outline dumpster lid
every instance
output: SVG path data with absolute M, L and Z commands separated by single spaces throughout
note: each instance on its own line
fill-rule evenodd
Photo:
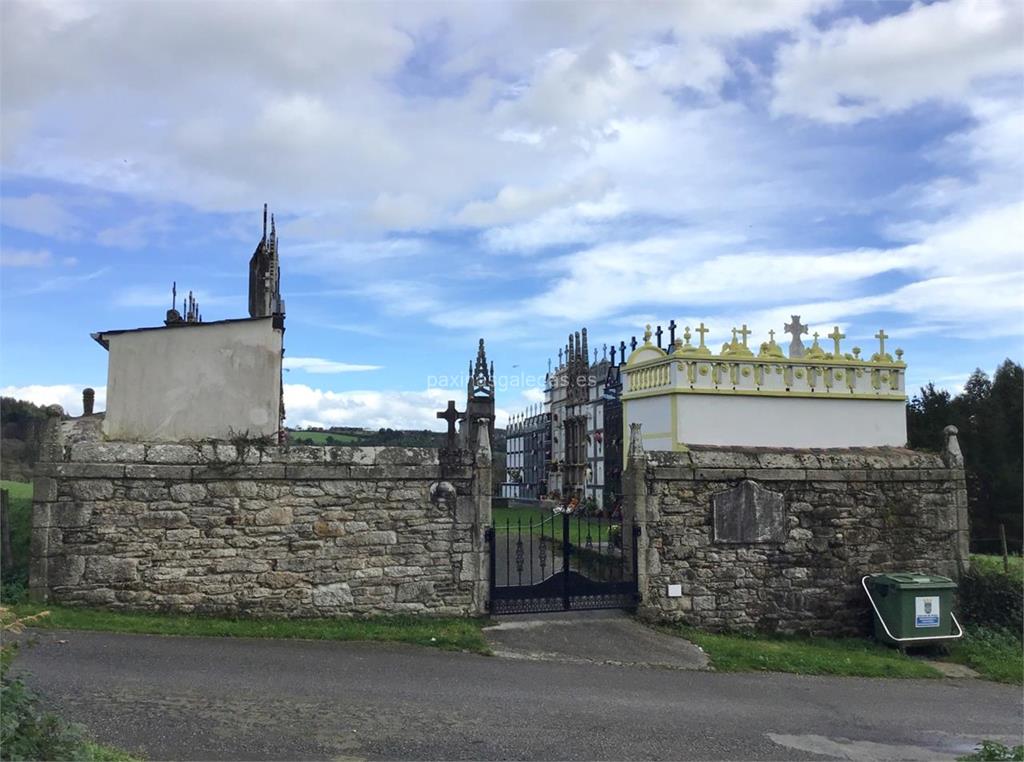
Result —
M 872 575 L 872 583 L 881 586 L 886 586 L 900 589 L 923 588 L 955 588 L 956 584 L 952 579 L 943 576 L 920 573 L 898 572 L 894 573 Z

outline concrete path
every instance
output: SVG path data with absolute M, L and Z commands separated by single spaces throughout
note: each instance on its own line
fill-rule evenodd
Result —
M 154 759 L 572 759 L 828 760 L 953 759 L 984 739 L 1021 744 L 1021 693 L 1019 688 L 971 680 L 879 680 L 805 677 L 771 674 L 731 674 L 486 657 L 398 645 L 215 638 L 189 638 L 45 631 L 36 647 L 23 650 L 15 663 L 32 674 L 27 680 L 68 718 L 83 723 L 101 740 Z
M 708 657 L 699 647 L 682 639 L 657 632 L 640 624 L 622 611 L 581 611 L 499 617 L 495 618 L 497 624 L 483 631 L 496 655 L 501 657 L 565 663 L 589 663 L 691 670 L 708 668 Z

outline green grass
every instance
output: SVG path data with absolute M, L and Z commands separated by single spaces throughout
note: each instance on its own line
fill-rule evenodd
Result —
M 535 507 L 525 506 L 496 507 L 492 511 L 492 519 L 496 532 L 503 534 L 506 530 L 506 520 L 509 531 L 514 535 L 518 533 L 517 522 L 520 522 L 522 534 L 526 537 L 530 532 L 530 523 L 532 519 L 534 536 L 539 537 L 541 533 L 541 522 L 543 522 L 543 533 L 550 537 L 554 525 L 554 535 L 560 542 L 562 534 L 562 521 L 561 514 L 553 514 L 549 511 L 543 511 Z M 570 516 L 570 541 L 579 545 L 585 545 L 588 527 L 594 544 L 608 542 L 609 520 L 604 518 L 599 521 L 595 518 Z
M 29 556 L 31 533 L 32 484 L 5 480 L 1 480 L 0 488 L 7 490 L 9 494 L 9 511 L 11 526 L 11 540 L 13 563 L 12 570 L 4 574 L 0 591 L 3 602 L 16 602 L 24 600 L 27 596 Z
M 1013 633 L 997 629 L 969 626 L 966 630 L 964 638 L 954 642 L 951 648 L 950 660 L 967 665 L 981 674 L 984 678 L 999 682 L 1019 685 L 1024 683 L 1024 656 L 1021 639 Z
M 736 634 L 712 634 L 684 627 L 665 626 L 658 628 L 685 638 L 699 645 L 708 655 L 714 669 L 725 672 L 764 671 L 816 675 L 904 678 L 939 678 L 942 674 L 932 667 L 872 641 L 854 638 L 836 639 Z
M 970 557 L 972 567 L 987 572 L 1004 573 L 1004 563 L 1002 555 L 976 554 L 972 554 Z M 1008 560 L 1009 574 L 1019 579 L 1024 575 L 1024 557 L 1017 555 L 1010 555 Z
M 62 629 L 184 636 L 204 636 L 412 643 L 448 650 L 490 654 L 489 649 L 481 631 L 486 620 L 463 618 L 435 618 L 403 616 L 362 619 L 234 619 L 166 614 L 125 613 L 66 607 L 46 607 L 33 604 L 20 604 L 12 607 L 19 616 L 34 614 L 44 610 L 51 612 L 36 626 L 46 629 Z

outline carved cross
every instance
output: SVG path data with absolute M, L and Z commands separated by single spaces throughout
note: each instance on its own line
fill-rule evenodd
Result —
M 704 348 L 705 346 L 705 334 L 709 332 L 709 329 L 706 328 L 704 323 L 702 321 L 696 331 L 700 336 L 700 342 L 699 347 Z
M 891 337 L 889 335 L 885 334 L 884 329 L 880 329 L 878 333 L 874 337 L 878 339 L 880 343 L 879 355 L 884 357 L 885 353 L 885 340 Z
M 770 342 L 774 344 L 774 340 L 775 332 L 773 329 L 769 330 Z
M 800 338 L 801 334 L 806 334 L 808 331 L 808 327 L 800 322 L 800 315 L 792 315 L 790 323 L 784 325 L 784 331 L 791 334 L 793 337 L 790 346 L 790 357 L 801 357 L 804 353 L 804 347 Z
M 752 332 L 747 327 L 744 323 L 739 331 L 742 338 L 743 347 L 747 347 L 747 338 Z
M 457 411 L 455 401 L 449 400 L 446 410 L 436 413 L 436 418 L 445 420 L 448 424 L 447 439 L 447 444 L 449 449 L 454 449 L 456 432 L 456 423 L 463 418 L 465 414 Z
M 662 327 L 658 324 L 656 331 L 654 332 L 656 337 L 657 346 L 660 348 L 662 347 L 662 341 L 663 331 Z
M 737 340 L 737 330 L 735 327 L 731 329 L 732 331 L 732 344 L 736 346 Z
M 669 345 L 674 347 L 675 343 L 675 334 L 677 326 L 676 322 L 672 319 L 669 324 Z
M 834 326 L 834 329 L 832 333 L 828 335 L 828 338 L 832 339 L 834 343 L 834 356 L 837 358 L 841 357 L 840 344 L 840 340 L 846 338 L 845 334 L 840 333 L 838 326 Z
M 617 348 L 613 345 L 610 350 L 610 354 L 611 364 L 614 365 L 616 364 L 616 356 Z
M 634 335 L 631 339 L 630 345 L 632 350 L 635 351 L 637 347 L 638 342 L 635 336 Z
M 625 362 L 626 357 L 625 356 L 626 344 L 624 341 L 620 343 L 620 362 Z

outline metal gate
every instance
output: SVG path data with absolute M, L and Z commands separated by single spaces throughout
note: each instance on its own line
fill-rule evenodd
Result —
M 584 609 L 635 608 L 639 599 L 636 573 L 638 528 L 620 518 L 561 513 L 517 511 L 514 517 L 507 515 L 486 532 L 490 553 L 490 588 L 489 609 L 491 613 L 525 613 Z

